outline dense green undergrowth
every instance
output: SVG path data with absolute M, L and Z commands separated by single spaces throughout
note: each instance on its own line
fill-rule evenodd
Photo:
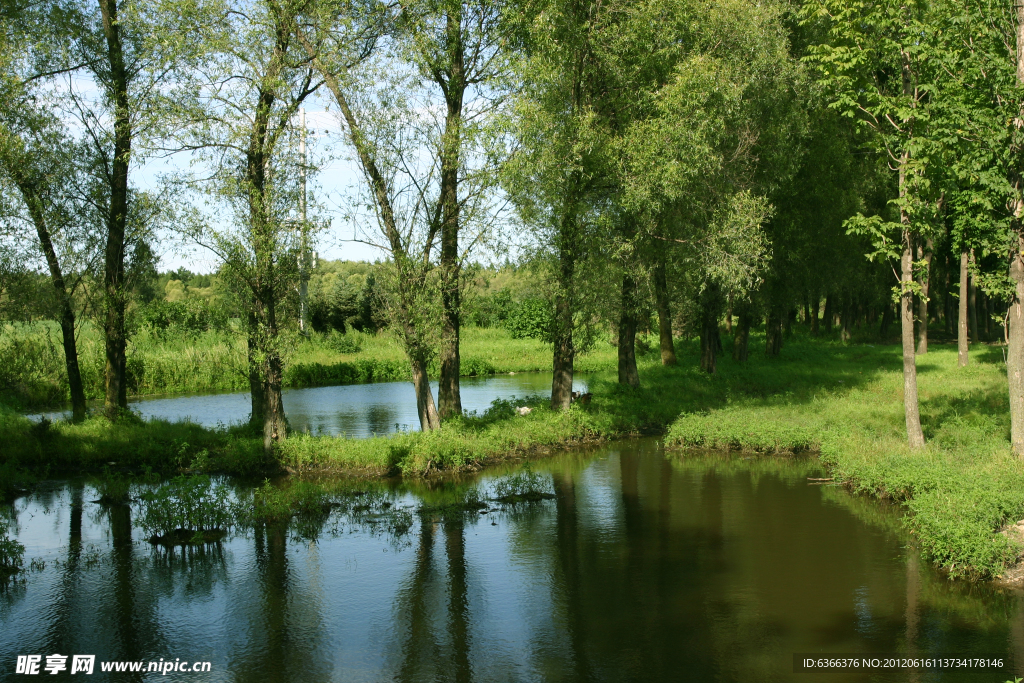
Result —
M 172 333 L 143 328 L 132 337 L 128 349 L 127 368 L 129 391 L 132 395 L 217 392 L 248 389 L 245 337 L 236 330 L 227 329 L 190 333 L 179 330 Z M 346 334 L 313 334 L 308 340 L 292 333 L 281 336 L 281 346 L 285 364 L 284 384 L 287 388 L 407 380 L 411 377 L 408 361 L 398 340 L 388 333 L 368 334 L 353 332 Z M 27 409 L 58 405 L 70 399 L 59 327 L 51 321 L 25 324 L 0 324 L 0 402 L 14 408 Z M 461 373 L 466 376 L 550 370 L 551 346 L 534 339 L 515 339 L 503 328 L 464 328 L 461 349 Z M 104 345 L 100 331 L 94 325 L 86 325 L 79 334 L 78 351 L 87 399 L 103 398 Z M 577 372 L 589 373 L 615 366 L 616 348 L 602 341 L 595 349 L 577 359 Z M 436 377 L 436 362 L 429 372 Z

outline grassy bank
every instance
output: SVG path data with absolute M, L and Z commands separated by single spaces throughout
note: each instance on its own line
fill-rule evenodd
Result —
M 1018 547 L 998 529 L 1024 517 L 1024 466 L 1010 456 L 1005 370 L 999 347 L 975 348 L 970 368 L 957 369 L 955 348 L 938 347 L 919 359 L 921 414 L 928 447 L 912 454 L 905 445 L 900 354 L 897 346 L 848 345 L 807 339 L 790 340 L 778 359 L 761 356 L 762 341 L 756 338 L 751 360 L 741 364 L 722 357 L 715 377 L 698 371 L 697 342 L 679 342 L 680 366 L 663 368 L 655 351 L 640 357 L 641 390 L 620 387 L 609 371 L 592 380 L 593 402 L 562 413 L 552 412 L 539 400 L 524 417 L 514 409 L 522 403 L 498 402 L 485 415 L 448 422 L 440 432 L 403 434 L 359 440 L 293 434 L 267 462 L 258 439 L 242 429 L 208 430 L 189 424 L 131 421 L 112 426 L 97 418 L 80 425 L 55 424 L 40 428 L 9 412 L 0 414 L 0 487 L 15 488 L 19 479 L 68 471 L 149 470 L 165 474 L 200 471 L 262 476 L 273 471 L 343 473 L 376 476 L 474 468 L 504 458 L 529 455 L 583 442 L 640 434 L 666 434 L 666 443 L 684 456 L 687 448 L 736 449 L 765 452 L 816 451 L 836 479 L 851 489 L 899 503 L 911 513 L 903 522 L 917 536 L 926 555 L 954 576 L 976 578 L 997 576 L 1017 558 Z
M 135 396 L 180 393 L 199 393 L 248 389 L 245 339 L 237 330 L 170 334 L 143 328 L 134 335 L 128 347 L 128 380 L 130 393 Z M 283 335 L 281 341 L 285 364 L 285 386 L 292 387 L 409 380 L 409 366 L 401 346 L 392 335 L 385 333 L 374 335 L 355 332 L 347 335 L 313 334 L 308 340 L 296 335 Z M 58 405 L 69 399 L 60 330 L 55 323 L 0 324 L 0 402 L 22 409 Z M 461 351 L 463 376 L 547 370 L 551 363 L 551 347 L 533 339 L 512 339 L 507 330 L 469 327 L 464 330 Z M 79 334 L 79 357 L 88 399 L 100 399 L 103 395 L 104 346 L 100 330 L 88 323 Z M 605 341 L 577 361 L 578 372 L 589 373 L 615 366 L 616 349 Z M 436 377 L 437 366 L 430 371 Z
M 757 391 L 757 382 L 736 374 L 728 404 L 681 416 L 668 430 L 667 444 L 682 448 L 724 448 L 766 452 L 807 450 L 820 451 L 822 461 L 837 480 L 853 490 L 901 503 L 909 513 L 903 523 L 915 534 L 926 556 L 955 577 L 981 578 L 999 576 L 1017 557 L 1020 548 L 998 530 L 1024 516 L 1024 465 L 1010 454 L 1008 401 L 1002 351 L 998 347 L 975 350 L 969 368 L 957 368 L 955 347 L 939 347 L 918 358 L 922 422 L 928 445 L 917 453 L 907 449 L 902 401 L 902 379 L 897 348 L 864 346 L 837 348 L 823 358 L 813 346 L 789 350 L 783 366 L 793 379 L 785 391 Z

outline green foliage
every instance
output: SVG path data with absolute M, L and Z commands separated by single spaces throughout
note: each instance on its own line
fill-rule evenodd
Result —
M 326 336 L 326 344 L 333 350 L 342 354 L 355 354 L 361 352 L 363 345 L 363 340 L 359 333 L 354 331 L 347 334 L 341 333 L 335 328 Z
M 229 491 L 223 483 L 214 486 L 209 476 L 203 475 L 186 476 L 182 475 L 155 489 L 143 492 L 139 497 L 140 515 L 137 522 L 153 541 L 196 542 L 212 540 L 217 532 L 224 532 L 233 525 L 233 517 L 229 501 Z
M 131 492 L 133 481 L 130 477 L 121 472 L 113 472 L 106 466 L 101 476 L 94 478 L 92 483 L 100 495 L 98 502 L 105 505 L 125 505 L 131 502 Z
M 193 335 L 209 331 L 225 331 L 228 327 L 228 318 L 226 312 L 208 301 L 200 298 L 190 297 L 176 301 L 156 300 L 140 306 L 135 316 L 135 322 L 137 326 L 149 328 L 155 332 L 166 334 L 189 334 Z
M 513 339 L 536 339 L 550 343 L 553 319 L 552 307 L 550 302 L 534 298 L 529 298 L 515 304 L 510 304 L 503 325 Z

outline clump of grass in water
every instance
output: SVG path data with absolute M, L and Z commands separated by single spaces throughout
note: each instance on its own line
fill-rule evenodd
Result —
M 303 538 L 314 539 L 318 536 L 329 517 L 332 510 L 336 505 L 325 490 L 315 484 L 300 481 L 284 488 L 273 485 L 269 480 L 265 480 L 262 486 L 243 494 L 233 510 L 236 525 L 245 528 L 252 528 L 260 525 L 275 526 L 285 526 L 294 525 L 296 532 Z
M 213 485 L 209 476 L 202 475 L 177 477 L 156 489 L 142 493 L 138 500 L 141 509 L 140 526 L 150 536 L 149 541 L 154 544 L 171 545 L 198 544 L 220 541 L 231 527 L 233 517 L 227 488 L 223 484 Z
M 519 471 L 496 481 L 493 486 L 494 500 L 506 504 L 516 504 L 526 502 L 533 502 L 555 498 L 548 488 L 548 479 L 532 471 L 530 464 L 526 463 Z
M 383 491 L 352 490 L 344 485 L 297 481 L 278 487 L 266 479 L 263 485 L 244 494 L 233 508 L 236 527 L 252 529 L 260 525 L 290 527 L 301 539 L 316 540 L 321 534 L 334 513 L 359 527 L 386 531 L 396 536 L 404 535 L 412 525 L 412 517 L 408 511 L 396 509 Z

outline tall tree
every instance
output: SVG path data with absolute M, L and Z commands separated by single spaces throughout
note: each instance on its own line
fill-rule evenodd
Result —
M 81 421 L 86 416 L 86 397 L 79 363 L 77 343 L 75 291 L 82 282 L 82 276 L 92 273 L 91 257 L 95 256 L 94 241 L 86 228 L 91 227 L 82 202 L 89 189 L 75 186 L 84 179 L 84 170 L 76 163 L 83 150 L 68 140 L 49 117 L 33 111 L 35 115 L 15 117 L 8 115 L 0 122 L 0 179 L 9 181 L 17 190 L 26 216 L 34 231 L 38 248 L 44 258 L 54 292 L 61 333 L 73 421 Z
M 186 129 L 186 143 L 199 151 L 211 169 L 211 176 L 198 183 L 218 201 L 233 208 L 234 225 L 217 217 L 199 225 L 193 237 L 222 256 L 225 274 L 235 283 L 245 307 L 252 425 L 262 430 L 266 452 L 287 436 L 282 394 L 283 361 L 279 343 L 281 298 L 298 279 L 296 248 L 305 233 L 304 226 L 295 231 L 302 193 L 300 163 L 287 139 L 297 132 L 293 120 L 305 100 L 317 90 L 321 83 L 297 35 L 301 16 L 308 3 L 292 0 L 257 0 L 240 9 L 231 9 L 220 15 L 213 57 L 201 73 L 199 87 L 208 92 L 205 110 L 195 112 L 196 124 Z
M 201 20 L 207 11 L 205 3 L 192 0 L 169 0 L 157 4 L 135 0 L 97 0 L 96 4 L 83 0 L 60 6 L 60 27 L 72 40 L 60 70 L 78 67 L 86 71 L 99 90 L 98 98 L 87 88 L 79 89 L 71 79 L 63 90 L 67 100 L 67 113 L 77 118 L 90 145 L 91 164 L 102 188 L 98 204 L 105 222 L 103 275 L 105 356 L 105 415 L 113 420 L 127 405 L 126 348 L 127 343 L 126 310 L 129 297 L 127 262 L 132 252 L 130 221 L 141 214 L 131 206 L 138 194 L 132 192 L 130 173 L 164 137 L 173 117 L 168 115 L 183 101 L 196 96 L 186 88 L 188 71 L 206 50 L 208 35 Z
M 501 100 L 502 77 L 506 69 L 507 58 L 500 46 L 502 35 L 502 6 L 488 0 L 417 0 L 403 4 L 399 24 L 402 28 L 398 35 L 404 54 L 419 70 L 423 78 L 440 91 L 444 114 L 432 151 L 438 162 L 438 182 L 435 214 L 440 223 L 439 267 L 441 284 L 442 328 L 438 398 L 438 412 L 441 419 L 462 414 L 460 387 L 461 271 L 466 244 L 460 251 L 460 236 L 465 221 L 464 206 L 473 194 L 481 191 L 480 181 L 489 186 L 490 168 L 473 168 L 472 161 L 488 155 L 478 155 L 480 132 L 495 107 Z M 462 182 L 469 179 L 469 188 Z
M 929 63 L 935 52 L 933 17 L 928 3 L 887 0 L 875 3 L 863 3 L 852 0 L 806 0 L 803 12 L 806 20 L 823 22 L 828 39 L 810 48 L 810 59 L 817 68 L 818 79 L 830 92 L 831 105 L 870 130 L 878 149 L 887 155 L 898 182 L 898 197 L 892 201 L 899 220 L 887 221 L 878 216 L 866 218 L 861 215 L 851 221 L 852 229 L 874 236 L 876 248 L 872 255 L 898 259 L 903 361 L 905 421 L 910 448 L 923 448 L 924 440 L 920 419 L 915 354 L 914 295 L 921 290 L 914 277 L 915 247 L 929 226 L 922 218 L 923 207 L 927 206 L 927 158 L 924 154 L 929 113 L 927 97 L 935 71 L 929 71 Z

